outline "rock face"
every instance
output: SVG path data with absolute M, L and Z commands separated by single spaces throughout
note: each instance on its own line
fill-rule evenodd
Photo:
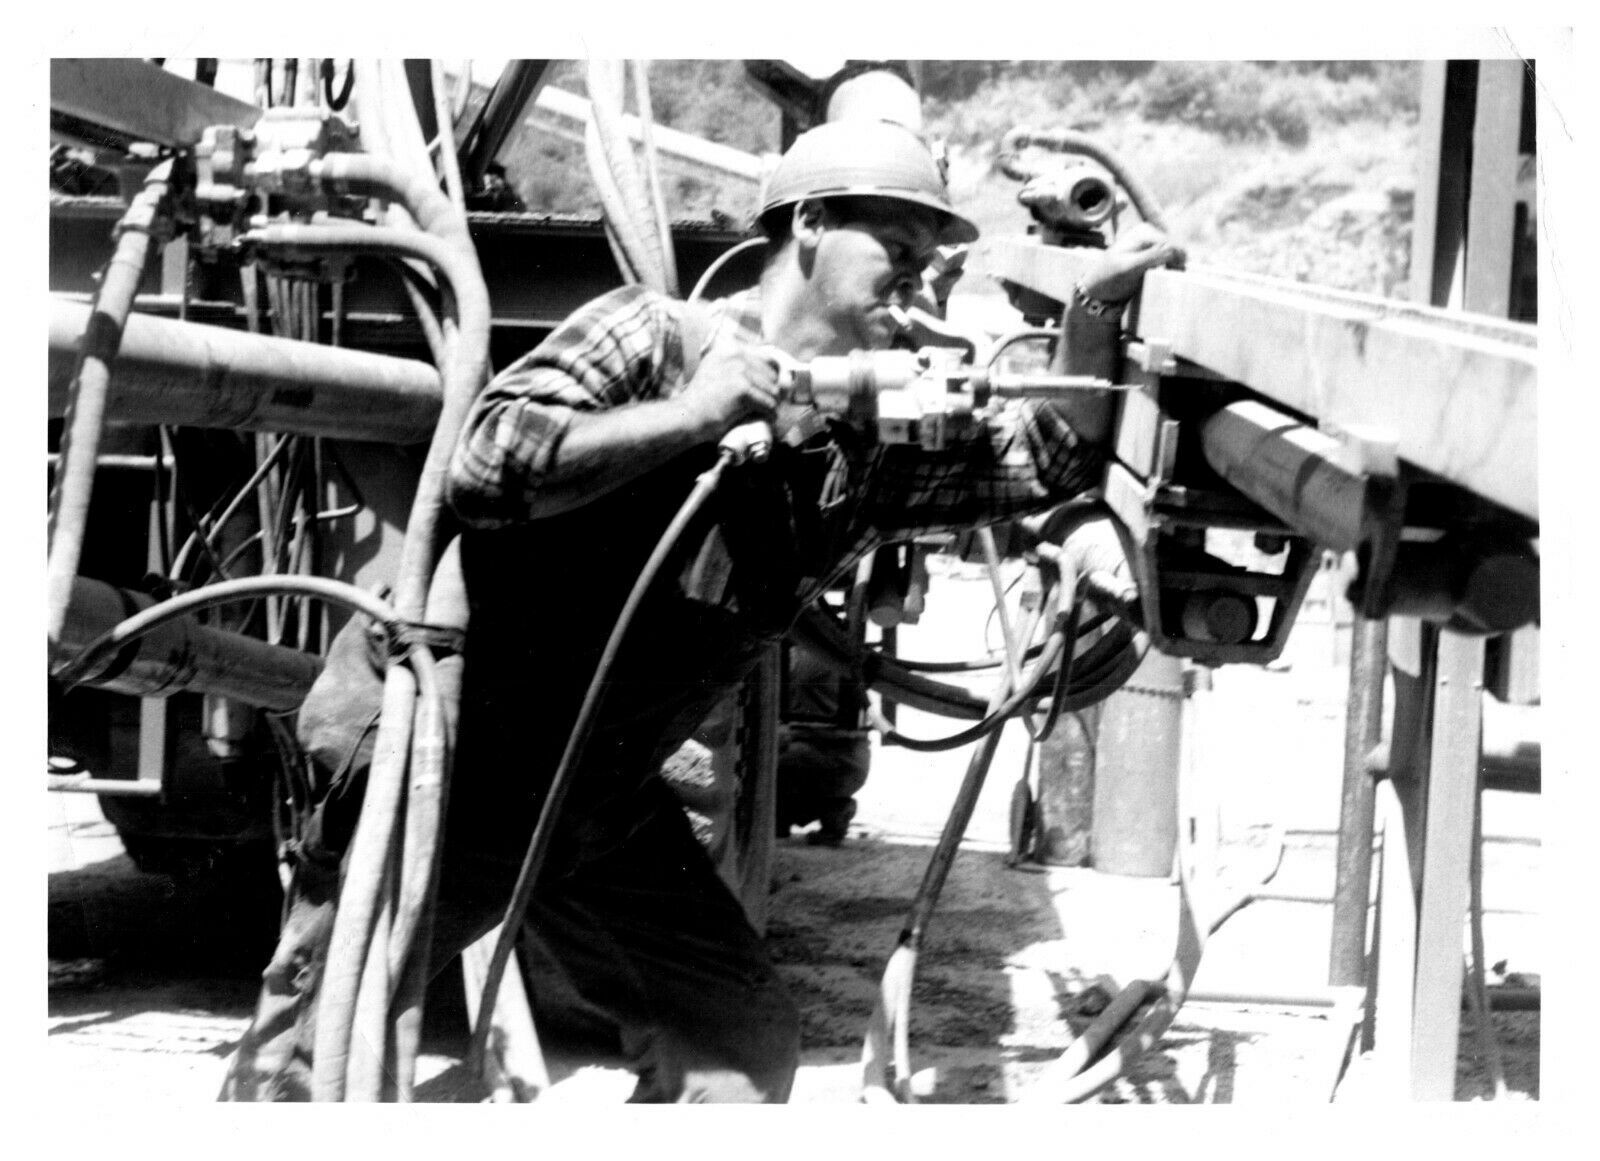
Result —
M 1217 238 L 1226 248 L 1229 266 L 1263 274 L 1342 289 L 1392 296 L 1403 296 L 1408 275 L 1414 192 L 1409 183 L 1394 179 L 1381 188 L 1340 185 L 1260 185 L 1244 192 L 1221 218 Z

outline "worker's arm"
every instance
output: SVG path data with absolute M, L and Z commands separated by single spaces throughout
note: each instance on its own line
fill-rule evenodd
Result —
M 447 497 L 460 519 L 474 527 L 495 527 L 564 512 L 633 480 L 690 449 L 715 442 L 730 428 L 745 419 L 770 417 L 775 403 L 776 370 L 764 359 L 738 343 L 720 344 L 705 356 L 691 381 L 681 384 L 672 309 L 664 297 L 628 287 L 581 308 L 531 354 L 502 373 L 476 401 L 451 462 Z
M 1181 264 L 1185 254 L 1160 231 L 1143 223 L 1123 232 L 1084 275 L 1080 285 L 1088 297 L 1118 308 L 1138 292 L 1144 271 L 1159 266 Z M 1118 371 L 1121 309 L 1113 309 L 1095 317 L 1082 302 L 1075 301 L 1066 306 L 1060 372 L 1113 379 Z M 1114 398 L 1111 392 L 1075 392 L 1067 399 L 1051 404 L 1085 443 L 1102 446 L 1110 440 Z
M 772 418 L 777 400 L 776 366 L 747 346 L 711 351 L 683 390 L 668 398 L 644 401 L 601 412 L 574 411 L 536 490 L 527 495 L 526 516 L 530 519 L 553 515 L 579 506 L 630 481 L 696 447 L 716 442 L 732 428 L 743 421 Z

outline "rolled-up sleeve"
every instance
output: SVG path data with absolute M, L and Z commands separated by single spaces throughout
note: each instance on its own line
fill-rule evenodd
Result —
M 672 300 L 638 287 L 625 287 L 596 299 L 573 314 L 539 346 L 498 375 L 475 401 L 452 457 L 446 488 L 447 501 L 462 521 L 472 527 L 497 527 L 526 518 L 533 501 L 557 462 L 562 440 L 576 413 L 601 411 L 659 395 L 665 383 L 675 383 L 682 365 Z

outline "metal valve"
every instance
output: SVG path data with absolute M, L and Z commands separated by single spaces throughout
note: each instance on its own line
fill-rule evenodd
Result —
M 1007 399 L 1059 397 L 1068 391 L 1117 389 L 1109 381 L 1088 376 L 996 373 L 983 366 L 960 362 L 960 351 L 930 347 L 919 350 L 855 351 L 843 356 L 822 356 L 801 364 L 778 353 L 780 397 L 786 402 L 814 407 L 825 416 L 842 419 L 886 444 L 913 444 L 928 450 L 940 450 L 963 435 L 992 404 Z

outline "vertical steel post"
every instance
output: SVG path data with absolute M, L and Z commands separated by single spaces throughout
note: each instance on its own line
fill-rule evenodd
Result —
M 1484 653 L 1484 639 L 1446 631 L 1440 634 L 1433 729 L 1433 753 L 1429 779 L 1423 868 L 1417 942 L 1411 1092 L 1413 1100 L 1453 1100 L 1463 978 L 1463 927 L 1467 906 L 1481 736 Z
M 1330 945 L 1329 985 L 1338 986 L 1364 985 L 1367 981 L 1366 950 L 1372 863 L 1375 790 L 1368 760 L 1381 735 L 1384 681 L 1387 668 L 1387 620 L 1357 617 L 1353 625 L 1344 749 L 1344 767 L 1336 861 L 1336 877 Z
M 1398 1102 L 1407 1092 L 1412 1069 L 1412 1043 L 1416 937 L 1416 906 L 1415 881 L 1405 813 L 1395 782 L 1386 780 L 1375 790 L 1383 837 L 1378 914 L 1375 935 L 1376 952 L 1374 968 L 1375 1003 L 1369 1002 L 1368 1024 L 1374 1028 L 1375 1090 Z

